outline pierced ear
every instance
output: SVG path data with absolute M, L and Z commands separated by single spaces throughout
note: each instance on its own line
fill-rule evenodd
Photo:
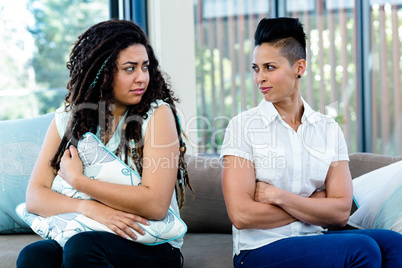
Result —
M 294 70 L 296 74 L 297 79 L 298 78 L 302 78 L 301 77 L 304 73 L 306 69 L 306 61 L 303 59 L 301 59 L 296 62 L 295 63 L 294 68 L 295 68 Z

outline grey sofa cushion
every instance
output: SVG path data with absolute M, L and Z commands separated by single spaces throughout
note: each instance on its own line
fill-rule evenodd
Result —
M 210 157 L 194 156 L 187 158 L 188 170 L 191 184 L 194 190 L 194 196 L 189 189 L 186 189 L 186 198 L 181 213 L 182 218 L 188 227 L 188 232 L 199 233 L 197 232 L 212 233 L 222 233 L 231 234 L 232 230 L 230 221 L 227 213 L 221 186 L 221 166 L 218 157 Z
M 4 235 L 0 234 L 0 268 L 16 268 L 16 261 L 20 252 L 25 246 L 29 244 L 43 239 L 35 234 L 8 234 Z
M 191 233 L 187 233 L 184 237 L 184 243 L 182 249 L 182 253 L 184 257 L 184 268 L 223 268 L 229 268 L 233 267 L 232 256 L 232 234 Z

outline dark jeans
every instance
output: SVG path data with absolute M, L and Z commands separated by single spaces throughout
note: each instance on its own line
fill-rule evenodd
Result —
M 85 268 L 96 267 L 159 267 L 174 268 L 181 267 L 182 263 L 182 256 L 180 250 L 171 246 L 169 243 L 153 246 L 149 246 L 133 242 L 108 232 L 84 232 L 73 236 L 66 243 L 63 250 L 57 242 L 53 240 L 44 240 L 33 243 L 27 246 L 21 251 L 17 261 L 17 268 L 34 267 L 46 267 L 50 268 L 71 267 L 77 268 L 81 267 Z
M 234 257 L 234 266 L 237 268 L 242 267 L 263 268 L 295 267 L 300 268 L 337 267 L 341 268 L 350 267 L 386 267 L 391 268 L 402 267 L 402 235 L 396 232 L 385 230 L 350 230 L 346 231 L 328 232 L 323 235 L 296 237 L 292 237 L 280 240 L 253 250 L 244 250 Z

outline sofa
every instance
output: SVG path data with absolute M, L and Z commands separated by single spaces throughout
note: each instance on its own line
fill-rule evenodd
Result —
M 231 224 L 227 214 L 221 187 L 221 167 L 217 156 L 187 156 L 188 171 L 192 185 L 194 189 L 194 194 L 187 190 L 185 204 L 181 211 L 182 218 L 188 226 L 188 231 L 184 238 L 182 253 L 184 257 L 184 267 L 189 268 L 221 268 L 232 267 L 232 249 Z M 15 206 L 25 201 L 25 191 L 28 179 L 48 126 L 53 117 L 52 112 L 45 115 L 31 118 L 6 121 L 0 121 L 0 268 L 15 267 L 16 260 L 21 249 L 28 244 L 43 239 L 37 235 L 31 232 L 30 228 L 18 218 L 14 211 Z M 392 157 L 366 153 L 352 153 L 350 157 L 350 168 L 353 178 L 398 161 L 402 159 L 402 157 Z

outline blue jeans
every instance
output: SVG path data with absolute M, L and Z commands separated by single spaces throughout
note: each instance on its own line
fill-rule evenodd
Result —
M 342 268 L 349 267 L 386 267 L 391 268 L 402 267 L 402 235 L 396 232 L 385 230 L 348 230 L 344 231 L 327 232 L 323 235 L 319 235 L 298 237 L 292 237 L 280 240 L 253 250 L 244 250 L 234 257 L 234 267 L 238 268 L 242 267 L 263 268 L 295 267 L 299 268 L 336 267 Z
M 130 241 L 108 232 L 84 232 L 73 236 L 67 242 L 63 250 L 57 242 L 53 240 L 44 240 L 33 243 L 27 246 L 21 251 L 17 261 L 17 268 L 34 267 L 49 268 L 72 267 L 76 268 L 105 267 L 169 267 L 175 268 L 182 266 L 182 256 L 180 250 L 171 246 L 169 243 L 153 246 L 148 246 Z

